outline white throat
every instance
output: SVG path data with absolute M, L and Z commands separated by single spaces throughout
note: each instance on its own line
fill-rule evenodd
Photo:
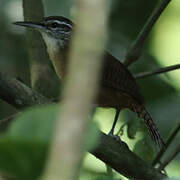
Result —
M 46 44 L 48 52 L 50 56 L 58 53 L 59 47 L 58 43 L 60 42 L 54 38 L 51 37 L 46 34 L 46 33 L 43 32 L 41 33 L 44 40 Z
M 43 33 L 41 33 L 44 40 L 46 44 L 48 53 L 51 61 L 54 67 L 56 72 L 60 79 L 62 78 L 64 73 L 63 69 L 65 69 L 64 67 L 64 63 L 60 60 L 63 59 L 62 56 L 63 53 L 61 53 L 60 44 L 59 45 L 60 41 L 61 40 L 55 40 L 57 39 L 50 37 L 52 36 L 49 36 L 45 33 L 41 32 Z

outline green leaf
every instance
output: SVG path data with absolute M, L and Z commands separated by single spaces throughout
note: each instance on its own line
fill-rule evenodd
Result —
M 20 114 L 20 116 L 12 123 L 10 128 L 8 132 L 8 136 L 9 136 L 13 139 L 23 140 L 30 141 L 44 142 L 48 143 L 52 137 L 53 133 L 53 127 L 55 126 L 55 122 L 57 118 L 57 116 L 59 112 L 59 105 L 46 105 L 42 106 L 37 106 L 29 109 Z M 98 129 L 98 124 L 94 122 L 90 122 L 89 129 L 87 134 L 86 147 L 88 150 L 94 147 L 97 141 L 99 132 Z
M 136 114 L 133 114 L 134 117 L 130 116 L 130 117 L 127 123 L 127 134 L 129 138 L 134 139 L 137 132 L 139 128 L 140 120 L 140 118 L 139 120 L 136 116 L 135 118 Z
M 46 155 L 53 133 L 53 129 L 55 125 L 56 120 L 60 110 L 59 105 L 46 105 L 44 106 L 37 106 L 26 110 L 20 114 L 17 118 L 11 125 L 5 137 L 0 137 L 0 171 L 14 175 L 18 177 L 18 180 L 24 179 L 29 180 L 35 179 L 39 177 L 41 173 L 45 163 Z M 98 126 L 95 122 L 91 122 L 87 134 L 87 139 L 85 145 L 87 149 L 92 149 L 96 144 L 97 140 L 99 136 L 98 130 Z
M 16 177 L 19 180 L 25 180 L 23 179 L 30 180 L 35 180 L 39 177 L 42 172 L 45 162 L 47 151 L 47 145 L 42 143 L 28 142 L 24 141 L 13 140 L 8 137 L 2 137 L 1 135 L 0 142 L 0 152 L 1 156 L 0 157 L 0 170 L 2 174 L 4 173 L 9 174 Z
M 155 151 L 155 146 L 149 136 L 145 136 L 145 137 L 137 141 L 134 147 L 133 152 L 134 152 L 144 160 L 147 162 L 150 162 L 151 163 L 155 156 L 157 148 Z
M 24 140 L 29 141 L 44 142 L 48 143 L 51 138 L 53 133 L 53 128 L 55 124 L 57 117 L 59 109 L 59 105 L 45 105 L 41 106 L 36 106 L 32 108 L 26 110 L 22 113 L 19 116 L 11 125 L 9 129 L 8 134 L 11 138 L 16 140 L 16 139 L 24 141 Z

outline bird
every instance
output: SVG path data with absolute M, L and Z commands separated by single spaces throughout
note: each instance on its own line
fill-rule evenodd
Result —
M 110 52 L 104 51 L 103 62 L 101 75 L 99 83 L 99 88 L 94 102 L 98 107 L 111 108 L 116 108 L 116 115 L 114 120 L 113 125 L 109 134 L 113 136 L 115 126 L 118 119 L 119 114 L 120 110 L 126 108 L 136 113 L 139 117 L 143 119 L 153 141 L 159 146 L 164 146 L 164 142 L 160 134 L 156 125 L 151 116 L 146 109 L 145 104 L 145 100 L 135 79 L 127 68 L 119 60 L 109 53 Z M 40 22 L 25 21 L 21 21 L 13 23 L 16 25 L 32 28 L 40 32 L 44 40 L 47 47 L 47 51 L 50 59 L 58 76 L 61 79 L 62 83 L 67 74 L 68 58 L 68 52 L 70 47 L 70 43 L 75 26 L 75 24 L 69 19 L 65 17 L 61 16 L 49 16 L 43 18 Z

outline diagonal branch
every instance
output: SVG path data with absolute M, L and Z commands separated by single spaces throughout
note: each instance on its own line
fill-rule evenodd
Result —
M 129 178 L 132 178 L 140 180 L 160 180 L 166 178 L 165 175 L 164 175 L 160 173 L 155 169 L 149 165 L 144 161 L 141 159 L 131 151 L 129 149 L 125 143 L 121 141 L 122 142 L 117 141 L 113 138 L 101 132 L 101 134 L 100 132 L 101 137 L 97 146 L 91 153 L 104 162 L 109 166 L 121 174 Z
M 159 169 L 159 171 L 165 170 L 163 169 L 178 155 L 180 151 L 180 144 L 178 144 L 178 145 L 173 153 L 166 158 L 166 160 L 164 160 L 164 161 L 160 166 L 158 169 Z
M 154 166 L 159 162 L 161 158 L 164 154 L 174 139 L 180 130 L 180 123 L 178 123 L 178 124 L 169 137 L 166 143 L 166 148 L 162 148 L 157 155 L 152 164 Z
M 160 173 L 154 168 L 149 165 L 133 153 L 129 149 L 126 144 L 122 142 L 118 142 L 114 139 L 108 136 L 101 132 L 101 137 L 97 146 L 94 150 L 89 152 L 107 164 L 118 172 L 122 174 L 127 177 L 134 178 L 140 180 L 148 180 L 152 179 L 157 180 L 165 179 L 165 175 Z M 49 103 L 49 100 L 38 93 L 32 90 L 24 84 L 15 79 L 7 77 L 6 75 L 0 73 L 0 97 L 4 100 L 18 109 L 23 109 L 21 108 L 29 107 L 36 104 L 40 104 Z M 9 96 L 12 98 L 7 98 Z M 19 103 L 19 99 L 20 101 L 22 103 Z
M 145 41 L 147 38 L 152 29 L 152 28 L 164 10 L 170 2 L 172 0 L 165 0 L 161 1 L 159 0 L 159 3 L 148 19 L 141 31 L 139 33 L 137 37 L 130 47 L 125 57 L 124 65 L 127 66 L 128 66 L 137 60 L 141 55 L 141 54 Z
M 174 65 L 165 67 L 152 71 L 142 72 L 134 75 L 135 78 L 138 79 L 144 78 L 147 77 L 154 75 L 156 75 L 164 73 L 175 70 L 180 69 L 180 64 L 178 64 Z
M 11 78 L 6 75 L 2 73 L 0 73 L 0 98 L 18 109 L 22 109 L 36 104 L 41 104 L 50 103 L 50 101 L 46 98 L 35 91 L 34 91 L 21 82 L 14 78 Z

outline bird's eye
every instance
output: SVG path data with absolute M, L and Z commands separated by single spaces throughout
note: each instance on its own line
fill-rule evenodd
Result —
M 59 24 L 55 22 L 51 24 L 52 28 L 56 28 L 58 25 Z

